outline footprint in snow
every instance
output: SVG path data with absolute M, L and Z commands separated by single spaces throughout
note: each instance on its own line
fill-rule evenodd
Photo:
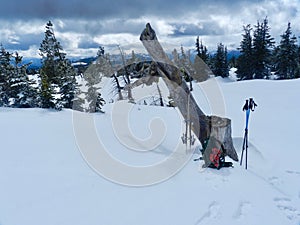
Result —
M 240 202 L 235 214 L 233 216 L 234 219 L 242 219 L 247 213 L 248 215 L 249 210 L 252 208 L 252 204 L 250 202 L 246 201 L 242 201 Z
M 273 177 L 268 178 L 269 183 L 274 186 L 276 186 L 280 184 L 281 184 L 281 180 L 277 177 L 273 176 Z
M 278 209 L 282 211 L 286 216 L 289 220 L 293 220 L 299 218 L 300 218 L 300 212 L 295 208 L 290 205 L 291 201 L 291 199 L 287 198 L 274 198 L 274 200 Z
M 207 219 L 219 219 L 221 215 L 220 206 L 220 204 L 219 203 L 214 201 L 214 202 L 211 203 L 208 208 L 208 211 L 204 213 L 202 217 L 194 224 L 196 225 L 200 225 L 203 221 L 203 224 L 207 224 Z
M 300 172 L 297 171 L 287 170 L 286 173 L 300 176 Z

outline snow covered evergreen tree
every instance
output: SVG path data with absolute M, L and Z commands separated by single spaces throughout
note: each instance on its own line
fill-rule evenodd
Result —
M 243 38 L 240 44 L 240 48 L 239 49 L 241 53 L 237 60 L 237 69 L 236 73 L 239 80 L 244 80 L 253 79 L 254 70 L 253 69 L 253 62 L 254 64 L 253 54 L 252 37 L 251 33 L 252 29 L 250 24 L 249 24 L 243 27 L 244 32 L 243 37 Z
M 268 78 L 271 72 L 271 64 L 272 51 L 274 47 L 274 38 L 271 37 L 270 32 L 270 28 L 268 25 L 268 20 L 266 17 L 262 23 L 258 22 L 256 26 L 255 27 L 253 42 L 253 68 L 254 78 L 258 79 L 267 78 Z
M 50 83 L 58 85 L 60 82 L 59 75 L 57 72 L 58 61 L 60 61 L 65 58 L 65 53 L 62 53 L 63 49 L 61 45 L 57 40 L 54 33 L 53 25 L 51 21 L 49 21 L 46 25 L 45 37 L 41 44 L 39 49 L 41 57 L 42 57 L 42 64 L 41 71 L 46 74 Z
M 300 44 L 299 42 L 298 48 L 298 52 L 297 56 L 298 60 L 298 73 L 296 74 L 296 78 L 300 78 Z
M 99 84 L 101 80 L 101 75 L 111 76 L 113 73 L 110 63 L 108 55 L 103 55 L 99 57 L 98 57 L 97 61 L 93 64 L 85 71 L 84 78 L 87 82 L 86 85 L 88 89 L 87 92 L 85 92 L 88 105 L 87 111 L 92 113 L 95 112 L 101 112 L 101 108 L 104 103 L 105 102 L 99 101 L 101 100 L 101 96 L 99 90 L 100 89 Z
M 0 56 L 0 107 L 4 107 L 9 106 L 9 102 L 10 94 L 9 95 L 10 90 L 10 86 L 9 82 L 11 75 L 13 71 L 13 67 L 10 63 L 11 55 L 9 52 L 8 53 L 1 43 Z
M 276 49 L 276 56 L 275 54 L 276 62 L 276 73 L 280 79 L 290 79 L 295 78 L 299 76 L 299 63 L 298 50 L 298 46 L 296 45 L 297 39 L 295 35 L 292 35 L 291 26 L 289 22 L 288 25 L 287 29 L 284 34 L 281 35 L 281 39 L 280 44 Z
M 97 87 L 96 86 L 95 80 L 90 77 L 90 79 L 87 79 L 87 84 L 88 88 L 87 95 L 86 99 L 89 105 L 88 109 L 87 111 L 91 113 L 98 112 L 103 112 L 102 110 L 102 106 L 103 106 L 105 102 L 98 90 L 101 88 Z
M 71 64 L 70 61 L 65 58 L 64 58 L 58 62 L 58 73 L 62 75 L 60 79 L 60 84 L 59 86 L 60 90 L 60 94 L 61 96 L 59 100 L 64 108 L 69 108 L 69 109 L 73 108 L 73 102 L 76 97 L 80 94 L 80 90 L 76 80 L 76 76 L 77 74 L 75 70 Z
M 104 107 L 105 101 L 102 97 L 100 93 L 97 94 L 96 104 L 95 102 L 96 107 L 95 108 L 95 112 L 101 112 L 103 113 L 102 109 L 103 105 Z
M 26 72 L 26 70 L 29 64 L 22 64 L 22 57 L 18 53 L 12 54 L 6 51 L 4 47 L 1 44 L 0 57 L 0 106 L 13 107 L 23 108 L 24 107 L 35 107 L 37 103 L 36 100 L 36 91 L 32 84 L 35 82 L 30 81 Z
M 217 48 L 217 51 L 213 58 L 213 66 L 212 70 L 215 75 L 215 76 L 228 77 L 229 75 L 229 69 L 227 55 L 227 47 L 226 47 L 221 43 L 220 43 Z
M 23 57 L 21 56 L 16 52 L 13 56 L 14 64 L 14 70 L 12 75 L 13 75 L 10 80 L 11 91 L 10 92 L 10 97 L 12 100 L 11 106 L 19 108 L 32 108 L 37 106 L 37 102 L 36 97 L 37 92 L 35 88 L 33 86 L 34 82 L 30 80 L 29 79 L 26 70 L 29 64 L 22 64 L 22 61 Z
M 76 72 L 70 62 L 66 57 L 66 53 L 64 53 L 61 44 L 57 40 L 54 33 L 53 25 L 50 20 L 46 25 L 45 37 L 40 46 L 40 54 L 42 57 L 42 67 L 40 73 L 41 83 L 40 88 L 41 100 L 43 108 L 55 108 L 59 109 L 62 107 L 68 108 L 72 108 L 73 104 L 72 102 L 77 93 L 78 89 L 78 85 L 75 78 Z
M 56 38 L 54 33 L 53 26 L 52 22 L 50 20 L 46 25 L 45 37 L 41 44 L 39 49 L 42 60 L 42 66 L 40 72 L 40 78 L 41 82 L 40 87 L 40 100 L 42 108 L 55 108 L 57 102 L 55 96 L 57 93 L 58 84 L 60 83 L 57 72 L 57 67 L 58 63 L 56 62 L 63 58 L 63 54 L 61 53 L 62 47 Z

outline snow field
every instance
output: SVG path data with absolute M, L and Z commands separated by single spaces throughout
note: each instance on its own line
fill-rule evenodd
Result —
M 232 120 L 232 134 L 235 148 L 240 156 L 245 124 L 245 114 L 241 110 L 245 100 L 250 97 L 254 98 L 258 106 L 250 116 L 249 133 L 249 167 L 247 171 L 234 161 L 234 168 L 224 168 L 220 170 L 207 169 L 203 170 L 200 162 L 191 160 L 200 156 L 196 149 L 190 161 L 176 175 L 161 183 L 139 188 L 121 185 L 108 181 L 93 170 L 84 159 L 76 143 L 72 121 L 72 110 L 55 111 L 38 109 L 0 109 L 0 133 L 1 137 L 0 158 L 0 225 L 54 225 L 139 224 L 168 224 L 177 225 L 188 224 L 197 225 L 206 224 L 215 225 L 219 224 L 244 225 L 262 224 L 283 225 L 300 225 L 300 152 L 298 148 L 298 137 L 300 108 L 298 104 L 300 93 L 300 80 L 282 81 L 271 81 L 259 80 L 239 82 L 217 79 L 226 106 L 225 115 Z M 129 125 L 137 138 L 144 139 L 151 135 L 148 125 L 152 118 L 160 118 L 165 124 L 167 131 L 162 143 L 158 148 L 145 153 L 129 150 L 115 137 L 111 123 L 111 113 L 114 105 L 109 103 L 103 108 L 107 113 L 93 115 L 97 134 L 115 158 L 135 166 L 149 165 L 161 161 L 170 156 L 182 132 L 183 120 L 175 108 L 162 108 L 154 106 L 134 105 L 128 117 Z M 107 96 L 111 89 L 108 85 L 103 88 L 103 96 Z M 200 96 L 201 90 L 196 87 L 195 96 L 205 100 L 205 96 Z M 140 99 L 138 92 L 144 93 L 141 86 L 134 94 Z M 209 101 L 206 109 L 209 115 Z M 161 88 L 165 91 L 162 83 Z

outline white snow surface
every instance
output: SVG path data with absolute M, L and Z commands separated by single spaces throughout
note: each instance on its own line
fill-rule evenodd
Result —
M 252 96 L 259 106 L 250 115 L 249 131 L 248 170 L 234 161 L 234 168 L 210 169 L 201 169 L 201 162 L 192 160 L 199 157 L 198 141 L 194 147 L 195 151 L 188 163 L 175 175 L 163 182 L 143 187 L 132 187 L 111 182 L 97 173 L 87 163 L 78 148 L 72 122 L 73 110 L 64 110 L 60 112 L 41 109 L 16 109 L 0 108 L 0 225 L 142 225 L 215 225 L 219 224 L 246 225 L 270 224 L 275 225 L 300 225 L 300 154 L 299 145 L 300 109 L 299 105 L 300 87 L 300 80 L 278 81 L 259 80 L 236 82 L 231 79 L 219 79 L 215 79 L 220 89 L 225 106 L 224 115 L 232 120 L 232 134 L 235 148 L 240 157 L 245 125 L 245 114 L 241 110 L 245 100 Z M 137 137 L 144 139 L 151 135 L 148 128 L 149 121 L 153 118 L 160 118 L 164 123 L 167 131 L 163 141 L 154 151 L 143 153 L 128 150 L 115 136 L 111 123 L 111 114 L 114 103 L 107 103 L 104 108 L 105 114 L 93 114 L 94 121 L 98 136 L 113 156 L 123 162 L 137 166 L 152 165 L 170 156 L 177 144 L 185 151 L 180 139 L 184 125 L 183 119 L 176 108 L 164 108 L 155 106 L 135 105 L 127 118 L 132 131 Z M 194 96 L 198 102 L 202 102 L 205 113 L 211 114 L 209 99 L 203 91 L 210 81 L 200 84 L 194 83 Z M 109 93 L 110 87 L 104 86 L 102 95 L 110 101 Z M 162 84 L 161 91 L 166 92 Z M 134 93 L 142 92 L 142 88 Z M 125 116 L 120 112 L 117 116 Z

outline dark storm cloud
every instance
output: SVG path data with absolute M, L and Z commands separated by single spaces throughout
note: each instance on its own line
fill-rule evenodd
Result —
M 300 17 L 299 13 L 300 3 L 296 0 L 251 0 L 174 0 L 153 0 L 149 1 L 139 0 L 54 0 L 7 0 L 0 5 L 0 40 L 8 50 L 29 50 L 30 55 L 38 47 L 44 36 L 45 24 L 49 19 L 53 22 L 56 35 L 66 51 L 71 52 L 75 55 L 82 54 L 86 50 L 89 55 L 92 49 L 97 50 L 99 45 L 109 46 L 115 44 L 125 45 L 129 43 L 138 42 L 138 38 L 146 23 L 150 22 L 161 41 L 171 42 L 176 45 L 194 46 L 195 37 L 200 36 L 209 45 L 215 47 L 215 43 L 223 41 L 229 45 L 233 43 L 239 44 L 243 25 L 248 24 L 256 25 L 257 20 L 262 20 L 268 16 L 272 32 L 279 38 L 286 28 L 287 22 L 291 21 L 294 33 L 299 36 L 299 29 L 297 25 Z
M 205 12 L 205 8 L 212 5 L 221 7 L 222 8 L 227 5 L 230 7 L 238 7 L 243 3 L 248 1 L 232 0 L 233 1 L 214 0 L 189 0 L 185 1 L 179 0 L 168 1 L 154 0 L 149 1 L 133 0 L 129 1 L 117 0 L 71 0 L 64 1 L 60 0 L 29 0 L 25 1 L 13 0 L 3 2 L 0 11 L 0 17 L 5 18 L 28 18 L 26 19 L 35 18 L 88 18 L 92 19 L 107 18 L 126 18 L 139 17 L 145 15 L 156 15 L 168 17 L 186 13 L 188 11 L 201 9 L 202 12 Z M 252 4 L 258 1 L 252 1 Z
M 93 36 L 104 34 L 127 33 L 132 33 L 141 32 L 141 31 L 145 26 L 144 22 L 140 21 L 128 20 L 122 19 L 100 20 L 80 20 L 82 21 L 68 19 L 63 21 L 63 26 L 56 26 L 55 29 L 59 32 L 71 32 L 89 34 Z M 54 22 L 56 25 L 55 21 Z

